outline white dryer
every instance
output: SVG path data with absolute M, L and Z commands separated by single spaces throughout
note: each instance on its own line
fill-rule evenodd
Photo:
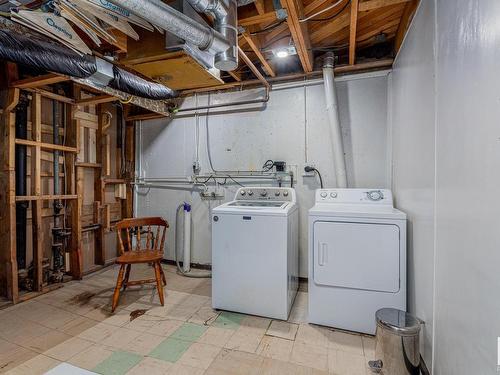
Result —
M 298 210 L 294 188 L 239 188 L 234 200 L 217 207 L 212 211 L 212 304 L 214 308 L 286 320 L 288 316 L 298 288 Z
M 309 322 L 363 333 L 374 334 L 376 328 L 375 313 L 379 308 L 390 307 L 406 311 L 406 215 L 393 207 L 392 194 L 390 190 L 351 189 L 321 189 L 316 192 L 315 206 L 309 210 Z

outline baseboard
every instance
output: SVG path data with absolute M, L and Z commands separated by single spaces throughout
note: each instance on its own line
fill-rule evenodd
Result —
M 212 268 L 211 264 L 206 264 L 192 263 L 190 264 L 191 268 L 203 270 L 210 270 L 210 272 Z M 176 265 L 176 262 L 172 260 L 163 259 L 162 262 L 163 264 Z M 182 260 L 180 263 L 181 266 L 181 268 L 183 264 Z

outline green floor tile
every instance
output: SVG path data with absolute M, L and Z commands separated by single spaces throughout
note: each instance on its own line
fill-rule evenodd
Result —
M 190 323 L 185 323 L 171 334 L 170 337 L 176 339 L 193 342 L 197 340 L 207 329 L 208 327 L 196 324 Z
M 229 312 L 222 312 L 215 321 L 213 325 L 213 326 L 223 328 L 231 329 L 236 330 L 239 326 L 240 325 L 242 320 L 246 317 L 246 315 Z
M 115 352 L 108 358 L 102 362 L 93 369 L 94 372 L 105 375 L 123 375 L 143 359 L 141 355 L 136 354 L 122 351 Z
M 174 363 L 178 360 L 187 349 L 191 346 L 192 342 L 185 341 L 176 339 L 169 337 L 157 346 L 148 356 L 151 357 L 162 360 Z

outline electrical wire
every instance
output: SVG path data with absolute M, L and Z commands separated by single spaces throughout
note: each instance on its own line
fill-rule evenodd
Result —
M 285 21 L 286 23 L 286 19 L 284 19 L 276 23 L 266 27 L 260 30 L 253 32 L 250 33 L 251 36 L 253 36 L 271 31 L 283 24 Z
M 332 20 L 342 13 L 347 7 L 350 4 L 351 0 L 348 0 L 344 6 L 338 11 L 334 14 L 328 17 L 317 19 L 312 19 L 312 18 L 329 10 L 341 3 L 342 0 L 341 0 L 329 7 L 328 7 L 321 11 L 302 20 L 299 20 L 299 22 L 320 22 Z
M 275 43 L 281 40 L 288 38 L 290 39 L 292 37 L 289 35 L 285 35 L 274 39 L 269 42 L 264 46 L 260 49 L 264 50 L 268 48 Z

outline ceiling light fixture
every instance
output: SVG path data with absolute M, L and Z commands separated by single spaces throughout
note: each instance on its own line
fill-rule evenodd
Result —
M 288 56 L 289 56 L 289 52 L 285 49 L 281 49 L 281 50 L 276 51 L 275 56 L 276 54 L 276 57 L 280 58 L 284 58 Z

